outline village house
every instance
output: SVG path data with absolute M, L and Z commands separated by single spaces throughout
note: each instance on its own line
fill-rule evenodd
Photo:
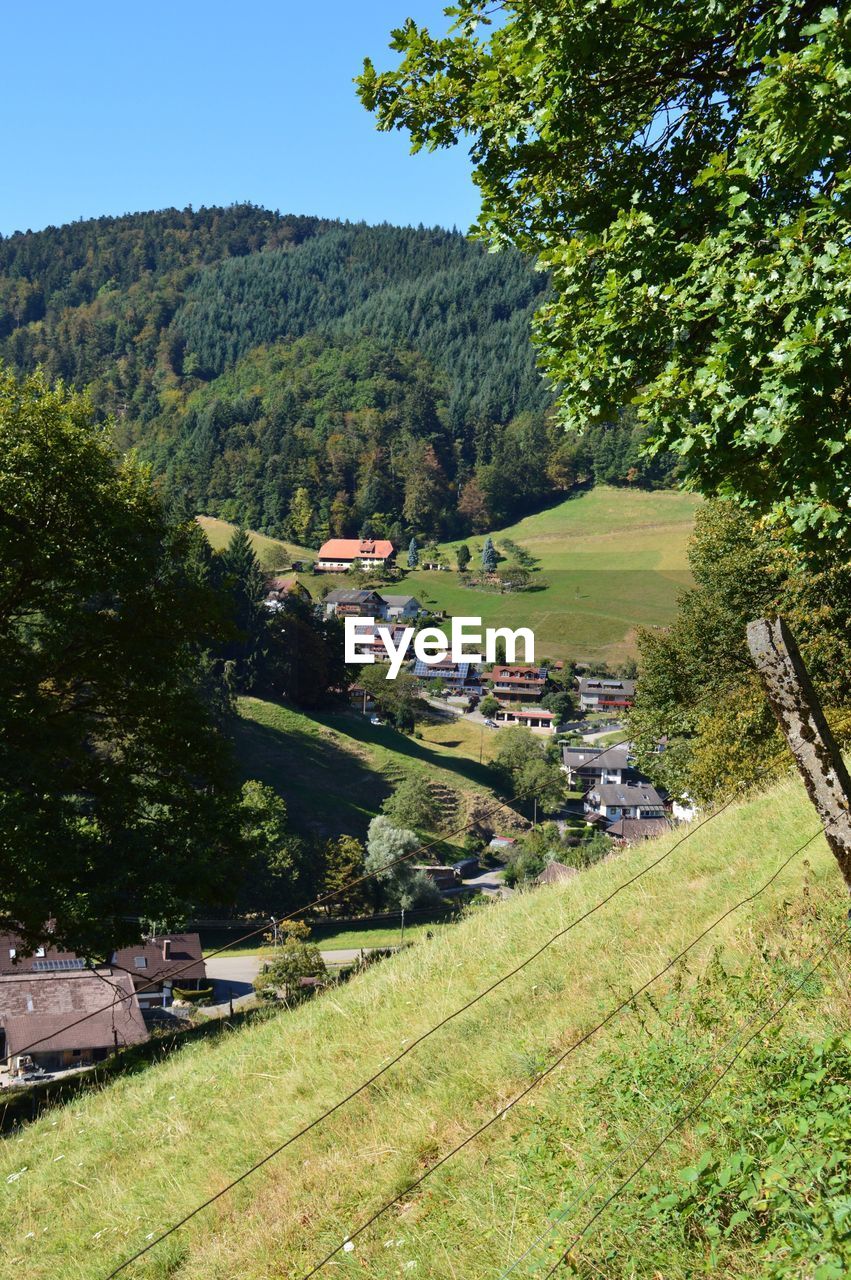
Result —
M 500 723 L 511 724 L 518 724 L 531 729 L 550 733 L 554 733 L 556 728 L 554 713 L 542 708 L 521 708 L 501 707 L 494 715 L 494 720 Z
M 376 591 L 368 589 L 352 589 L 338 588 L 328 593 L 323 602 L 326 616 L 349 617 L 383 617 L 384 600 Z
M 379 597 L 383 602 L 383 617 L 389 621 L 410 621 L 414 620 L 426 612 L 420 602 L 413 595 L 391 594 L 382 592 Z
M 489 675 L 493 694 L 502 701 L 536 701 L 543 696 L 546 684 L 546 668 L 526 665 L 495 665 Z
M 173 988 L 197 990 L 206 986 L 206 972 L 199 934 L 192 932 L 174 932 L 162 937 L 152 937 L 114 951 L 108 963 L 109 967 L 130 974 L 141 1008 L 168 1007 L 173 1001 Z M 0 935 L 0 975 L 13 976 L 29 973 L 52 972 L 59 973 L 102 968 L 73 953 L 49 947 L 40 947 L 31 955 L 22 955 L 19 941 L 14 934 Z
M 596 783 L 620 783 L 639 780 L 643 777 L 632 766 L 631 744 L 617 744 L 603 751 L 592 746 L 562 746 L 562 768 L 567 775 L 568 783 L 573 787 L 585 789 Z
M 671 829 L 671 825 L 666 818 L 653 818 L 649 817 L 635 818 L 626 817 L 619 819 L 606 828 L 605 834 L 621 845 L 632 845 L 645 839 L 652 838 L 666 834 Z
M 334 538 L 325 542 L 319 551 L 315 567 L 315 571 L 345 572 L 351 569 L 353 565 L 359 564 L 368 569 L 384 568 L 389 565 L 395 554 L 393 545 L 389 540 L 373 539 L 356 539 Z
M 300 583 L 295 576 L 285 576 L 277 575 L 269 578 L 266 583 L 267 593 L 264 600 L 265 605 L 269 610 L 275 611 L 285 607 L 288 598 L 297 597 L 308 602 L 312 598 L 308 589 Z
M 578 870 L 553 859 L 535 878 L 534 883 L 538 885 L 557 884 L 574 878 L 578 874 Z
M 195 932 L 183 933 L 172 932 L 165 936 L 148 938 L 142 943 L 122 948 L 113 953 L 110 963 L 119 969 L 130 973 L 142 1008 L 169 1007 L 174 999 L 174 990 L 197 991 L 207 986 L 206 969 L 199 935 Z
M 434 680 L 440 678 L 443 683 L 454 690 L 465 690 L 479 687 L 478 670 L 475 664 L 466 662 L 454 663 L 447 657 L 435 662 L 429 663 L 416 659 L 414 667 L 414 675 L 420 680 Z
M 109 967 L 87 968 L 82 960 L 43 961 L 63 967 L 54 969 L 28 969 L 14 975 L 0 973 L 0 1061 L 13 1076 L 33 1066 L 50 1072 L 89 1065 L 102 1060 L 118 1048 L 147 1041 L 148 1034 L 130 974 Z
M 593 712 L 626 710 L 633 705 L 635 694 L 636 682 L 632 680 L 595 676 L 577 678 L 580 710 Z
M 597 783 L 586 794 L 584 802 L 585 811 L 606 820 L 607 825 L 623 818 L 664 818 L 665 811 L 663 798 L 650 783 L 645 781 L 628 781 L 624 783 Z

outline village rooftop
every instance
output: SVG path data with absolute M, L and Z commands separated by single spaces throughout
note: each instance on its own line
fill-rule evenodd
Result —
M 376 619 L 346 616 L 344 620 L 346 663 L 372 664 L 376 661 L 373 647 L 376 636 L 382 640 L 390 659 L 386 679 L 395 679 L 408 655 L 412 640 L 415 658 L 428 665 L 439 663 L 450 656 L 454 663 L 495 663 L 497 659 L 497 643 L 504 640 L 507 663 L 515 663 L 517 647 L 522 642 L 525 663 L 534 663 L 534 634 L 530 628 L 483 628 L 481 617 L 455 617 L 451 618 L 450 635 L 438 627 L 425 627 L 416 634 L 413 627 L 404 627 L 398 645 L 394 644 L 392 627 L 376 626 Z M 484 655 L 480 651 L 484 640 Z

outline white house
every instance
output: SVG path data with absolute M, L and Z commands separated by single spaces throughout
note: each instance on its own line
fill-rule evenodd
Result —
M 662 797 L 649 782 L 628 782 L 624 783 L 596 783 L 585 797 L 584 807 L 586 812 L 596 814 L 611 823 L 623 818 L 635 818 L 640 819 L 664 817 L 664 803 Z

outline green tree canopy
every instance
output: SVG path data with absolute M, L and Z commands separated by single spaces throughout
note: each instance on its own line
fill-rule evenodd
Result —
M 848 11 L 804 0 L 794 4 L 741 0 L 703 0 L 660 7 L 645 0 L 505 1 L 497 25 L 490 26 L 491 0 L 457 0 L 451 33 L 437 38 L 409 19 L 391 40 L 402 59 L 398 69 L 380 74 L 366 61 L 359 94 L 382 128 L 408 130 L 414 148 L 448 146 L 468 137 L 483 205 L 478 231 L 499 247 L 512 244 L 535 254 L 552 275 L 552 294 L 537 311 L 536 338 L 544 367 L 559 389 L 563 422 L 579 429 L 614 417 L 620 407 L 632 402 L 657 451 L 675 450 L 700 489 L 790 520 L 799 538 L 839 538 L 851 531 L 851 239 L 850 235 L 851 26 Z
M 222 901 L 240 851 L 239 793 L 232 776 L 230 750 L 219 726 L 227 703 L 205 650 L 211 638 L 221 634 L 221 601 L 208 583 L 209 557 L 197 549 L 200 530 L 194 521 L 170 525 L 145 472 L 131 461 L 117 465 L 106 430 L 95 425 L 88 402 L 60 387 L 50 389 L 40 374 L 21 380 L 0 371 L 0 923 L 36 941 L 52 917 L 56 942 L 100 956 L 134 933 L 128 915 L 178 920 L 197 902 Z

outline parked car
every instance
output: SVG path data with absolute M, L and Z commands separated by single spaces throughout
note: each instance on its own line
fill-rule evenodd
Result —
M 484 722 L 488 727 L 497 728 L 498 726 L 494 720 L 490 718 L 486 718 Z
M 384 724 L 384 722 L 378 715 L 374 714 L 370 717 L 370 725 L 380 726 Z

